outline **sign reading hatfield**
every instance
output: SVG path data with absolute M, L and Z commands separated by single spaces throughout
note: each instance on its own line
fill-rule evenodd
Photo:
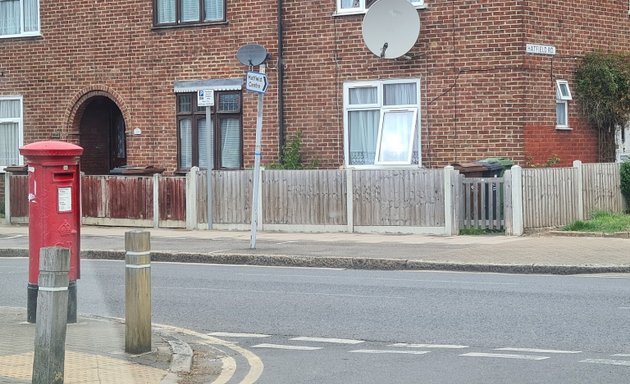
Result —
M 258 72 L 248 71 L 246 78 L 246 90 L 254 92 L 263 94 L 267 91 L 268 83 L 266 75 Z
M 556 53 L 556 47 L 554 46 L 549 45 L 531 44 L 527 44 L 526 47 L 526 53 L 533 54 L 551 55 L 555 55 Z

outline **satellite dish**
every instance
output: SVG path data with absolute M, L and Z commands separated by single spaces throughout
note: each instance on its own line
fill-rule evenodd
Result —
M 402 56 L 410 50 L 415 44 L 418 38 L 420 29 L 420 21 L 418 13 L 414 6 L 407 0 L 379 0 L 370 7 L 363 20 L 362 28 L 363 38 L 368 49 L 377 56 L 388 59 L 393 59 Z
M 257 44 L 247 44 L 240 47 L 235 55 L 241 64 L 251 66 L 256 66 L 264 63 L 267 57 L 267 53 L 266 49 L 262 46 Z

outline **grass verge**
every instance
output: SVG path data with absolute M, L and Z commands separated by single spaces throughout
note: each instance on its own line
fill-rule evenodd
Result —
M 593 212 L 589 220 L 583 221 L 579 220 L 562 228 L 565 231 L 588 232 L 600 232 L 607 233 L 622 232 L 630 230 L 630 215 L 618 213 L 602 212 Z

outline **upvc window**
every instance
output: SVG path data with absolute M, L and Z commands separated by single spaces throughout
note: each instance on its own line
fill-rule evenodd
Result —
M 23 144 L 22 98 L 20 96 L 10 97 L 4 97 L 0 96 L 0 171 L 3 171 L 6 166 L 17 165 L 21 165 L 23 160 L 19 153 L 19 149 Z
M 376 2 L 376 0 L 337 0 L 337 14 L 350 13 L 363 13 L 367 11 L 372 4 Z M 411 4 L 417 7 L 424 7 L 424 0 L 408 0 Z
M 186 24 L 192 24 L 220 22 L 225 20 L 225 0 L 154 0 L 154 24 L 157 26 L 164 26 Z
M 386 80 L 369 82 L 346 82 L 344 86 L 345 163 L 349 166 L 401 165 L 419 164 L 419 157 L 418 118 L 420 107 L 419 80 Z
M 185 171 L 194 166 L 207 169 L 208 165 L 207 152 L 207 139 L 208 130 L 206 120 L 206 108 L 211 108 L 211 128 L 214 134 L 213 152 L 214 156 L 213 169 L 238 169 L 242 168 L 242 163 L 241 92 L 215 92 L 215 105 L 211 107 L 201 107 L 197 105 L 197 93 L 183 93 L 177 94 L 178 155 L 178 167 L 179 171 Z
M 568 81 L 564 80 L 556 80 L 556 128 L 563 129 L 569 128 L 568 121 L 568 103 L 572 98 L 569 86 Z
M 27 36 L 39 35 L 39 0 L 0 0 L 0 38 Z

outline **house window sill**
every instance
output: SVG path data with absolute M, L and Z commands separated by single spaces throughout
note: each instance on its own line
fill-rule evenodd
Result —
M 572 131 L 573 129 L 569 127 L 561 126 L 556 126 L 556 131 Z

